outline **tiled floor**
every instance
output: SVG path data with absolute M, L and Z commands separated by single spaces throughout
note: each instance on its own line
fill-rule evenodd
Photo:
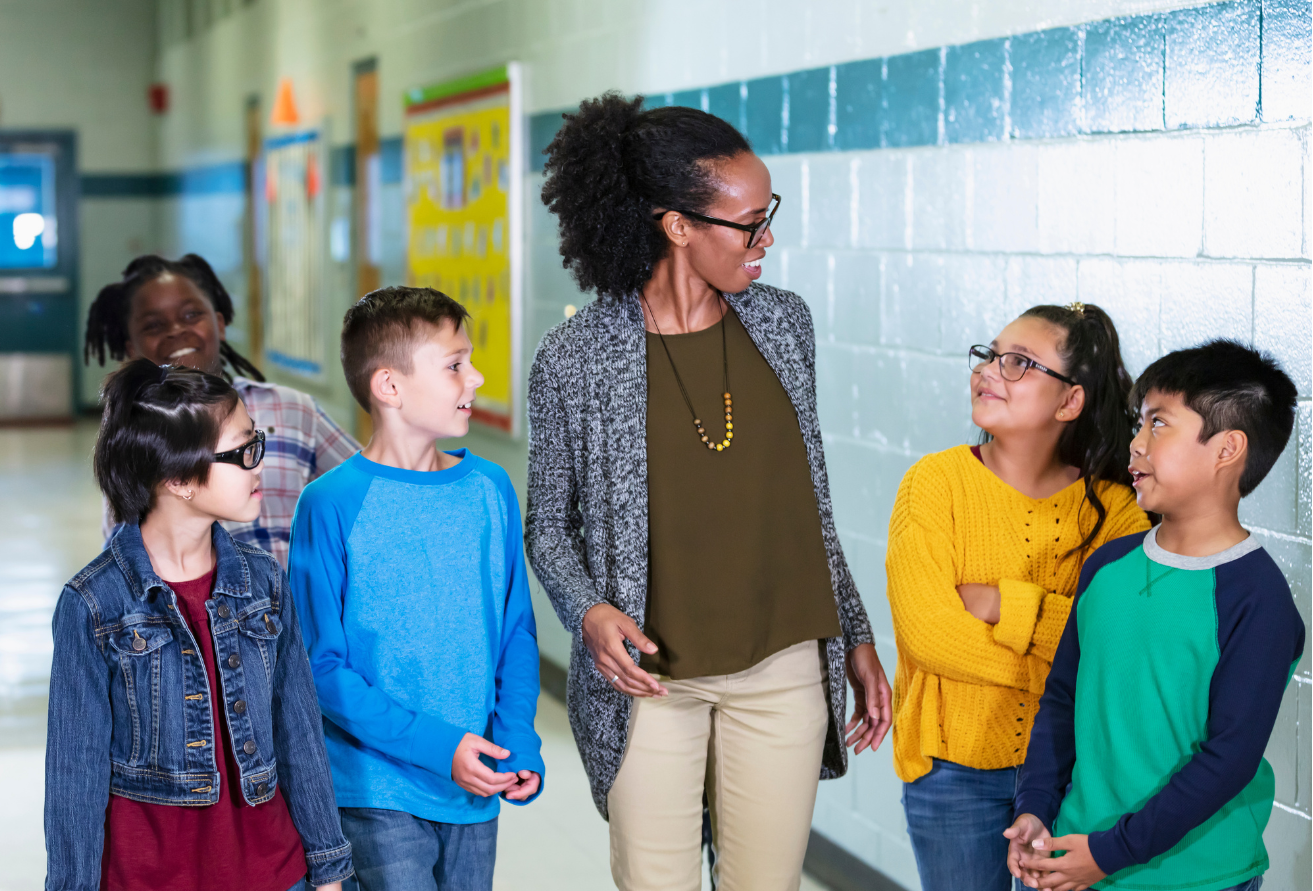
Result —
M 0 891 L 39 891 L 43 886 L 45 861 L 42 829 L 43 749 L 46 694 L 51 658 L 50 617 L 62 583 L 100 551 L 100 499 L 90 475 L 90 456 L 96 425 L 84 421 L 69 429 L 0 430 L 0 804 Z M 502 808 L 495 887 L 499 891 L 603 891 L 611 888 L 607 826 L 594 809 L 562 704 L 544 695 L 540 701 L 538 724 L 550 773 L 544 796 L 527 808 Z M 822 887 L 804 876 L 802 891 L 823 891 Z

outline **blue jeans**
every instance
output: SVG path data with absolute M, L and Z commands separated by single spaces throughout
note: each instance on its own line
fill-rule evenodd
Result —
M 400 811 L 366 808 L 340 808 L 342 831 L 352 845 L 352 858 L 360 891 L 492 891 L 498 819 L 476 824 L 454 824 L 429 821 Z
M 1224 889 L 1224 891 L 1259 891 L 1263 882 L 1263 877 L 1259 875 L 1241 884 L 1228 889 Z
M 930 772 L 913 782 L 904 784 L 903 805 L 923 891 L 1010 891 L 1013 882 L 1006 863 L 1008 841 L 1002 835 L 1014 819 L 1013 805 L 1018 769 L 980 770 L 936 759 Z

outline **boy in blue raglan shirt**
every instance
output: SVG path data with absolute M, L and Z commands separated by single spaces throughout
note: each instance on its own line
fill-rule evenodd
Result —
M 1150 365 L 1135 384 L 1142 428 L 1131 443 L 1129 466 L 1140 507 L 1163 518 L 1158 527 L 1107 543 L 1084 563 L 1077 594 L 1042 697 L 1016 796 L 1016 820 L 1009 831 L 1008 869 L 1028 887 L 1145 891 L 1257 891 L 1269 862 L 1262 835 L 1274 805 L 1274 772 L 1263 756 L 1287 685 L 1303 653 L 1305 628 L 1280 569 L 1238 518 L 1238 503 L 1258 485 L 1285 448 L 1295 422 L 1296 386 L 1270 358 L 1232 341 L 1215 341 L 1165 356 Z
M 356 872 L 363 891 L 388 891 L 395 888 L 492 889 L 499 796 L 520 805 L 539 795 L 544 769 L 534 722 L 539 686 L 536 634 L 526 577 L 518 501 L 504 469 L 463 450 L 437 450 L 434 440 L 465 435 L 481 374 L 470 364 L 471 344 L 464 327 L 469 315 L 459 303 L 430 288 L 391 287 L 368 293 L 345 314 L 341 347 L 342 366 L 354 398 L 370 412 L 375 432 L 365 449 L 305 487 L 292 524 L 289 576 L 314 674 L 343 831 L 355 847 Z

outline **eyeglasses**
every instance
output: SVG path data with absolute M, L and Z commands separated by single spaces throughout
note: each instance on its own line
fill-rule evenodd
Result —
M 698 213 L 672 208 L 653 214 L 653 219 L 659 220 L 667 213 L 672 211 L 703 222 L 735 229 L 749 233 L 746 247 L 751 248 L 756 246 L 769 228 L 781 202 L 781 195 L 772 193 L 772 205 L 764 219 L 754 224 L 742 224 L 704 215 Z
M 1005 381 L 1014 382 L 1021 380 L 1027 370 L 1033 368 L 1073 386 L 1078 385 L 1075 380 L 1049 368 L 1020 353 L 1014 352 L 999 353 L 987 346 L 977 344 L 969 349 L 969 365 L 973 373 L 979 373 L 995 359 L 999 360 L 1000 373 Z
M 256 430 L 252 439 L 237 448 L 214 454 L 213 459 L 214 463 L 228 463 L 250 470 L 256 468 L 262 461 L 265 451 L 265 434 L 263 430 Z

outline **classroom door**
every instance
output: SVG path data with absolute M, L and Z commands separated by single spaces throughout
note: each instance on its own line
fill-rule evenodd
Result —
M 356 276 L 354 300 L 378 288 L 381 283 L 381 214 L 379 193 L 381 162 L 378 123 L 378 76 L 376 60 L 368 59 L 353 65 L 355 152 L 354 191 L 355 266 Z M 355 432 L 360 442 L 364 443 L 372 433 L 372 423 L 368 413 L 357 407 Z
M 77 284 L 77 209 L 76 136 L 70 131 L 0 131 L 0 423 L 21 423 L 71 419 L 74 413 L 78 323 Z

